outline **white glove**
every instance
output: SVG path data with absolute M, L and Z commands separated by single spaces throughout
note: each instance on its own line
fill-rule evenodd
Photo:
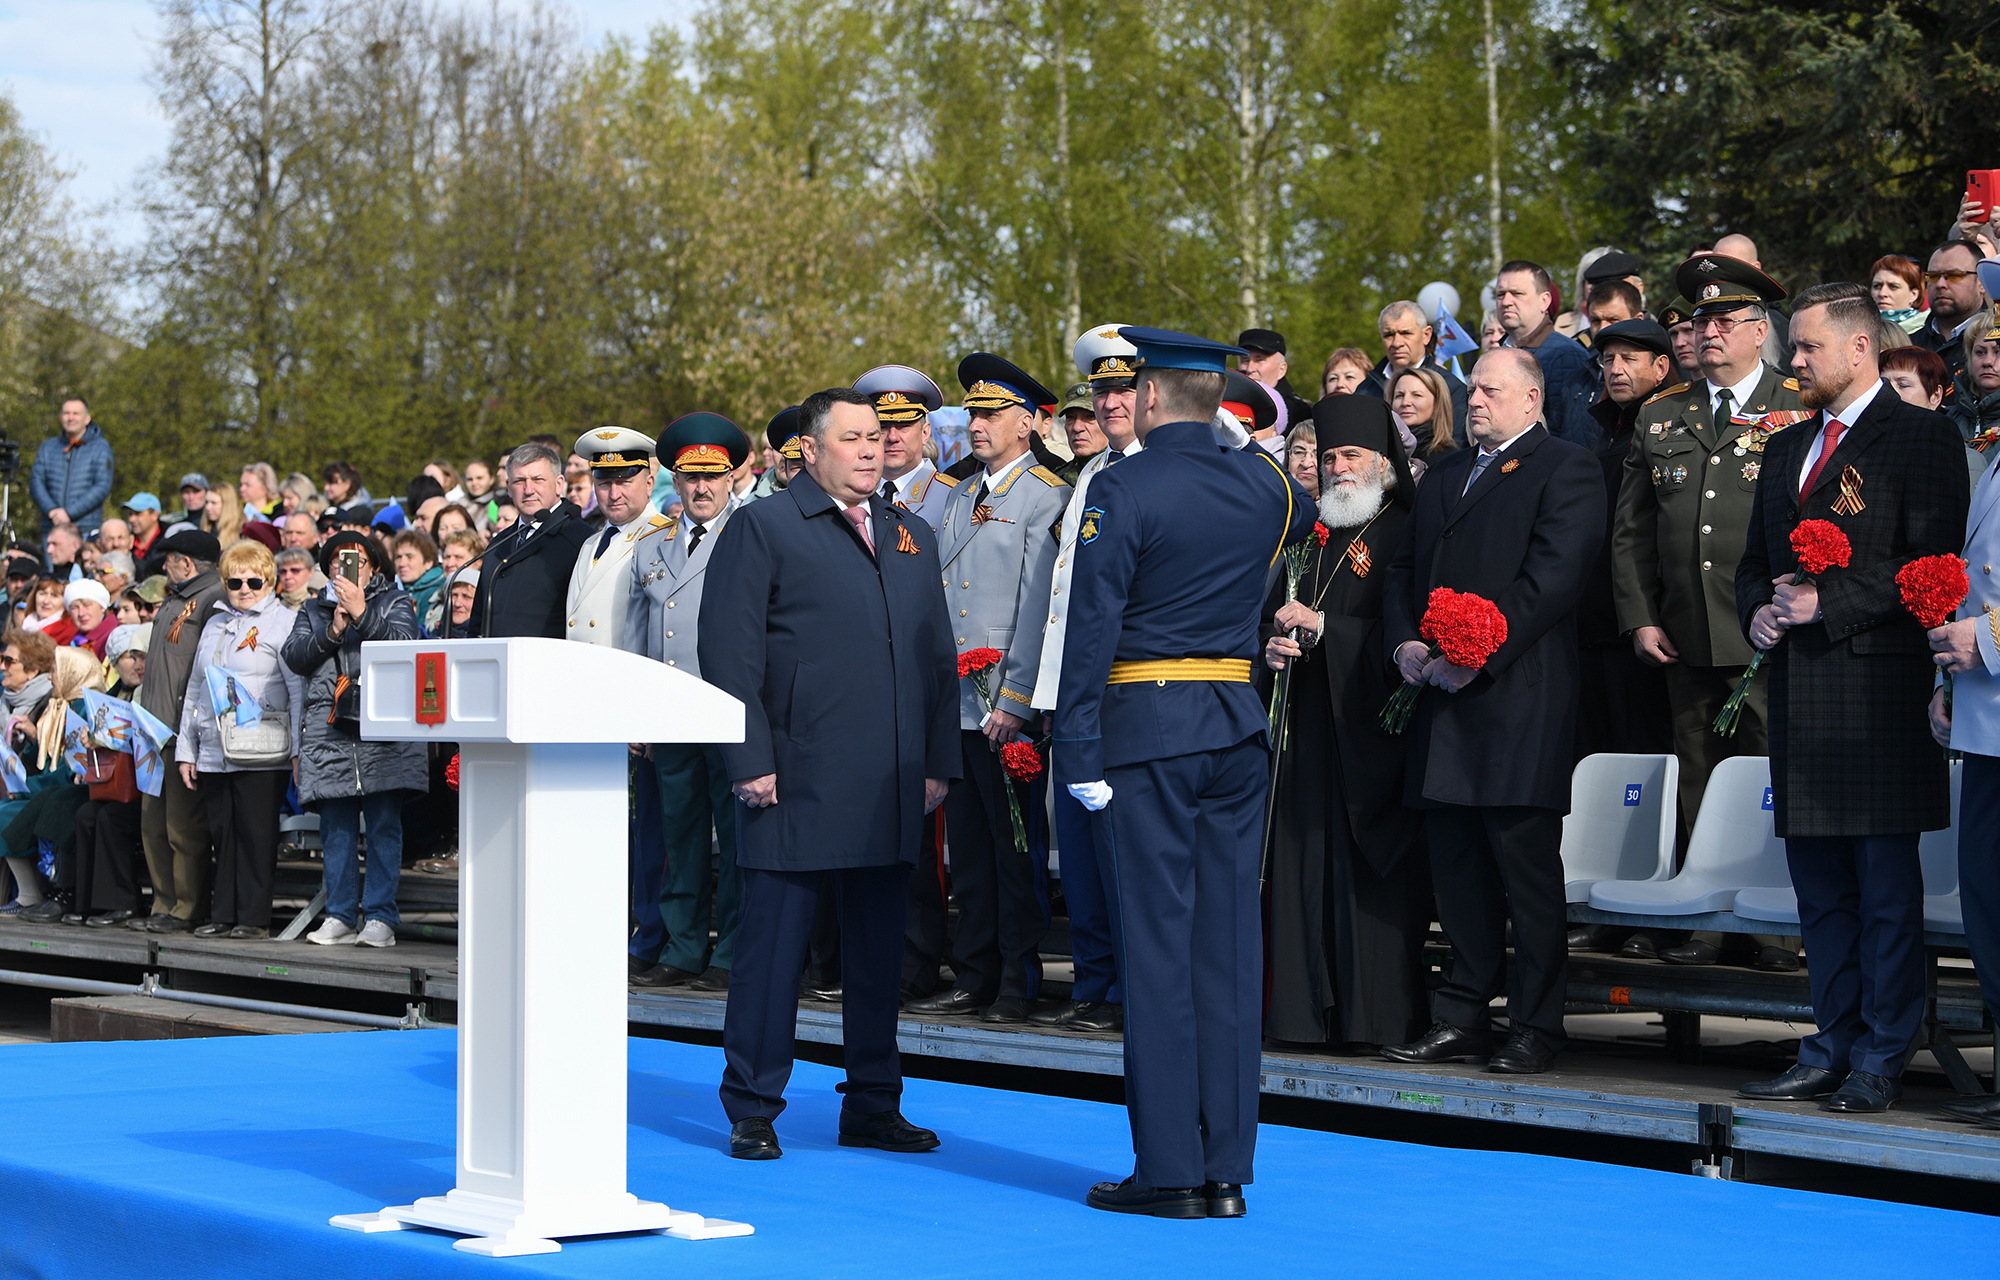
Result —
M 1101 780 L 1087 783 L 1067 785 L 1069 792 L 1090 811 L 1100 811 L 1106 807 L 1112 798 L 1114 792 L 1107 782 Z
M 1219 444 L 1232 449 L 1239 449 L 1250 442 L 1251 438 L 1234 414 L 1228 410 L 1218 409 L 1212 420 L 1212 428 Z

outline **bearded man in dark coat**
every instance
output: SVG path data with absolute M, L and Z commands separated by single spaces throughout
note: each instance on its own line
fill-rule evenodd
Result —
M 1288 598 L 1283 576 L 1275 586 L 1267 610 L 1265 660 L 1274 671 L 1291 666 L 1288 731 L 1281 752 L 1271 830 L 1267 944 L 1270 996 L 1265 1030 L 1273 1040 L 1375 1047 L 1412 1040 L 1428 1025 L 1421 951 L 1431 913 L 1427 863 L 1415 847 L 1421 816 L 1403 804 L 1405 751 L 1379 724 L 1396 682 L 1384 655 L 1381 617 L 1385 571 L 1402 537 L 1415 491 L 1399 433 L 1383 399 L 1335 394 L 1313 407 L 1321 469 L 1320 524 L 1329 532 L 1323 546 L 1309 540 L 1297 599 Z

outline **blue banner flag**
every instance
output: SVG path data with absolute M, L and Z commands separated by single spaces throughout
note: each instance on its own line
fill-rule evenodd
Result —
M 242 684 L 236 673 L 212 663 L 205 668 L 205 676 L 213 710 L 218 723 L 233 712 L 236 728 L 249 728 L 261 722 L 261 706 Z
M 65 727 L 62 742 L 62 753 L 73 773 L 80 776 L 89 772 L 91 747 L 89 723 L 79 714 L 75 702 L 65 707 Z
M 1476 351 L 1480 348 L 1477 340 L 1467 332 L 1441 303 L 1433 321 L 1437 331 L 1437 355 L 1454 359 L 1458 356 Z

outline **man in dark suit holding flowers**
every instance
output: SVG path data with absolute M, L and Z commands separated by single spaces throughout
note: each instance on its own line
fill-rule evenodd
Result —
M 1744 1097 L 1789 1100 L 1823 1098 L 1834 1112 L 1878 1112 L 1894 1104 L 1924 1006 L 1920 833 L 1950 824 L 1949 779 L 1943 756 L 1931 739 L 1927 710 L 1936 673 L 1923 626 L 1904 607 L 1895 574 L 1914 558 L 1959 551 L 1968 507 L 1962 440 L 1941 414 L 1904 403 L 1881 379 L 1877 362 L 1880 323 L 1865 286 L 1835 282 L 1799 293 L 1790 329 L 1802 404 L 1816 415 L 1771 438 L 1735 584 L 1739 614 L 1751 644 L 1769 653 L 1769 735 L 1775 830 L 1784 839 L 1809 965 L 1817 1031 L 1801 1040 L 1797 1065 L 1775 1079 L 1743 1086 Z M 1797 585 L 1793 531 L 1808 520 L 1832 522 L 1848 542 L 1849 560 Z

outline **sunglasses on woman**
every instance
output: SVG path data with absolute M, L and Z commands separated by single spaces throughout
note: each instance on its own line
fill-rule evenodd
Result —
M 247 589 L 253 591 L 262 590 L 267 581 L 261 577 L 237 578 L 231 577 L 224 582 L 228 590 L 237 591 Z

